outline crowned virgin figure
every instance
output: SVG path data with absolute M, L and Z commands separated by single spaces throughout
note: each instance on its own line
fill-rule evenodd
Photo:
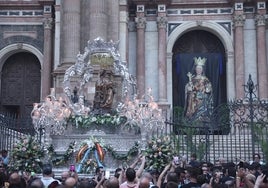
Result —
M 211 83 L 208 78 L 204 75 L 204 70 L 205 64 L 207 59 L 205 58 L 198 57 L 194 57 L 194 67 L 195 73 L 193 74 L 189 72 L 188 71 L 187 77 L 188 75 L 189 81 L 185 87 L 185 105 L 184 114 L 188 119 L 195 120 L 204 120 L 208 118 L 212 111 L 213 105 L 212 87 Z

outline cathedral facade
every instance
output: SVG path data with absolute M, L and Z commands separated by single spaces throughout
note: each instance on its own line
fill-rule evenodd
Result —
M 213 84 L 214 103 L 218 105 L 232 99 L 244 98 L 244 86 L 250 74 L 254 83 L 258 85 L 256 92 L 261 99 L 268 98 L 268 77 L 267 52 L 267 0 L 111 0 L 0 0 L 0 67 L 1 73 L 0 86 L 0 110 L 27 116 L 32 111 L 32 103 L 42 101 L 49 93 L 51 87 L 55 88 L 58 95 L 64 94 L 62 84 L 65 71 L 76 62 L 77 54 L 83 52 L 88 41 L 92 41 L 99 37 L 106 41 L 118 41 L 121 60 L 125 62 L 131 74 L 137 78 L 137 92 L 141 95 L 145 93 L 148 88 L 152 88 L 155 101 L 164 107 L 172 109 L 176 106 L 184 106 L 184 88 L 187 81 L 187 72 L 191 72 L 194 57 L 206 58 L 206 74 Z

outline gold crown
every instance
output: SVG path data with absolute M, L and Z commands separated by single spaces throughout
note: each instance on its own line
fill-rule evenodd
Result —
M 206 62 L 207 59 L 205 58 L 197 57 L 199 58 L 195 57 L 194 58 L 194 63 L 197 67 L 198 64 L 200 66 L 204 66 Z

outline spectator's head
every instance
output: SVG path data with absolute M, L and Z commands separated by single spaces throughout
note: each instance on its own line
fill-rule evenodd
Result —
M 191 160 L 196 160 L 197 159 L 197 155 L 194 153 L 192 154 L 191 155 Z
M 71 177 L 68 177 L 65 182 L 65 186 L 68 188 L 74 188 L 77 182 L 75 178 Z
M 118 178 L 114 177 L 112 177 L 106 181 L 106 187 L 109 188 L 119 188 L 119 182 Z
M 8 151 L 4 149 L 1 151 L 1 154 L 4 159 L 5 158 L 7 157 L 8 153 Z
M 150 186 L 150 181 L 147 177 L 143 176 L 144 177 L 141 177 L 139 184 L 139 188 L 149 188 Z
M 179 182 L 179 178 L 176 172 L 169 172 L 167 175 L 167 181 L 170 182 L 170 181 L 174 182 L 178 184 Z
M 260 163 L 261 158 L 260 155 L 261 154 L 255 153 L 253 156 L 253 161 L 259 163 Z
M 185 169 L 180 167 L 176 167 L 175 169 L 175 173 L 176 171 L 178 178 L 179 176 L 179 182 L 183 182 L 185 179 L 186 174 Z
M 121 172 L 122 174 L 122 169 L 121 168 L 117 168 L 115 171 L 114 177 L 119 178 L 120 174 Z
M 166 188 L 178 188 L 178 183 L 171 181 L 169 183 L 168 181 L 165 187 Z
M 48 186 L 48 188 L 56 188 L 59 184 L 59 182 L 55 180 L 56 181 L 51 182 Z
M 65 171 L 61 173 L 61 180 L 62 184 L 64 184 L 67 178 L 70 177 L 70 172 L 69 171 Z
M 52 175 L 52 165 L 50 164 L 44 164 L 42 173 L 44 173 L 42 174 L 48 176 Z
M 126 173 L 125 173 L 127 181 L 132 182 L 135 180 L 136 176 L 136 172 L 134 168 L 127 168 Z
M 101 174 L 105 171 L 104 170 L 102 166 L 100 166 L 96 168 L 95 173 L 97 175 Z
M 197 179 L 197 176 L 202 173 L 199 171 L 202 171 L 198 168 L 194 167 L 189 167 L 188 169 L 187 167 L 187 172 L 191 179 L 192 178 Z
M 13 172 L 9 177 L 9 181 L 8 179 L 10 186 L 9 184 L 9 188 L 26 188 L 26 184 L 25 180 L 21 178 L 21 177 L 17 172 Z
M 40 178 L 33 178 L 35 179 L 31 180 L 32 181 L 28 183 L 28 188 L 44 188 L 44 185 Z

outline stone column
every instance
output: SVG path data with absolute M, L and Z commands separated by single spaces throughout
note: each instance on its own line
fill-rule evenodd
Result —
M 90 11 L 89 9 L 90 15 L 89 19 L 90 31 L 87 32 L 90 32 L 90 40 L 93 40 L 97 38 L 98 37 L 100 37 L 106 41 L 107 41 L 107 37 L 108 21 L 108 4 L 106 0 L 90 0 Z
M 267 60 L 266 51 L 266 41 L 265 16 L 266 10 L 264 9 L 260 9 L 255 17 L 256 25 L 257 45 L 257 57 L 258 83 L 258 90 L 260 99 L 267 98 L 268 96 L 267 79 L 268 81 L 267 72 L 267 65 L 266 58 Z
M 73 63 L 76 61 L 76 57 L 80 50 L 80 0 L 78 1 L 68 0 L 64 0 L 64 23 L 63 30 L 62 34 L 64 35 L 64 44 L 63 48 L 64 52 L 64 60 L 63 58 L 64 63 Z
M 135 19 L 137 30 L 137 66 L 136 71 L 137 71 L 136 75 L 137 79 L 137 86 L 138 96 L 139 98 L 143 95 L 145 94 L 145 35 L 146 19 L 144 16 L 144 7 L 143 5 L 143 10 L 141 13 L 140 8 L 141 6 L 138 5 L 137 8 L 137 16 Z
M 51 75 L 52 69 L 52 53 L 53 49 L 52 42 L 52 26 L 53 20 L 51 16 L 51 14 L 47 14 L 46 16 L 45 14 L 44 25 L 44 49 L 43 53 L 44 53 L 43 65 L 41 75 L 41 89 L 42 87 L 41 96 L 41 100 L 45 99 L 46 96 L 50 93 L 50 89 L 52 85 L 52 73 Z M 46 6 L 46 8 L 50 7 L 51 9 L 51 6 Z
M 108 17 L 108 41 L 112 40 L 113 41 L 118 41 L 119 39 L 119 19 L 121 18 L 120 16 L 119 5 L 119 1 L 117 0 L 108 0 L 109 4 L 108 13 L 109 13 L 107 17 Z
M 119 20 L 120 18 L 119 29 L 119 42 L 120 40 L 119 46 L 119 50 L 122 62 L 123 61 L 129 62 L 128 61 L 128 39 L 127 41 L 128 37 L 128 23 L 129 19 L 128 14 L 129 14 L 127 8 L 127 0 L 123 0 L 125 1 L 120 1 L 120 15 Z
M 54 48 L 54 69 L 55 69 L 61 64 L 60 59 L 60 38 L 61 34 L 60 36 L 61 28 L 60 29 L 61 21 L 61 4 L 59 0 L 56 1 L 55 10 L 55 31 Z
M 164 13 L 160 14 L 159 14 L 157 18 L 158 28 L 158 72 L 159 76 L 158 83 L 159 85 L 158 90 L 159 102 L 166 102 L 167 100 L 167 76 L 166 57 L 166 33 L 167 21 L 166 14 Z
M 245 84 L 244 68 L 244 36 L 243 27 L 245 19 L 245 14 L 244 16 L 241 12 L 237 11 L 234 16 L 233 18 L 234 26 L 234 32 L 235 56 L 235 73 L 236 77 L 235 79 L 236 83 L 235 87 L 236 93 L 236 98 L 244 98 L 244 89 L 243 85 Z

